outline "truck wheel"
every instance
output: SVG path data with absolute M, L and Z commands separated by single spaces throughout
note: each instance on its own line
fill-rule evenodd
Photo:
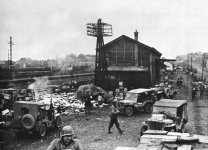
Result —
M 148 130 L 148 127 L 146 126 L 142 126 L 140 133 L 140 136 L 142 136 L 144 132 Z
M 25 114 L 21 119 L 21 123 L 24 128 L 30 130 L 28 129 L 32 129 L 35 125 L 35 121 L 34 117 L 30 114 Z
M 130 106 L 129 106 L 125 108 L 125 114 L 128 116 L 132 116 L 134 112 L 133 108 Z
M 152 105 L 149 103 L 145 105 L 144 110 L 145 112 L 150 113 L 152 112 Z
M 42 123 L 39 128 L 38 133 L 39 137 L 44 137 L 46 134 L 46 125 L 43 123 Z
M 55 128 L 60 128 L 62 124 L 62 122 L 61 117 L 57 117 L 55 121 Z

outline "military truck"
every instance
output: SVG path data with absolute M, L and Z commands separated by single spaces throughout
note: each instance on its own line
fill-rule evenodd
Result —
M 144 122 L 140 132 L 140 135 L 144 135 L 142 134 L 147 130 L 162 130 L 176 132 L 184 132 L 185 128 L 185 124 L 186 124 L 188 120 L 187 105 L 187 100 L 179 100 L 165 99 L 161 99 L 161 100 L 154 103 L 153 108 L 152 116 Z

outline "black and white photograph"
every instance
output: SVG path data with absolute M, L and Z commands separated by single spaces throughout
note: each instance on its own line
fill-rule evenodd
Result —
M 204 0 L 197 1 L 193 0 L 0 0 L 0 150 L 208 150 L 208 1 Z

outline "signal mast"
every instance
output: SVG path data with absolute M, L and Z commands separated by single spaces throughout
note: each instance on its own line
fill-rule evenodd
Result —
M 103 37 L 112 36 L 112 25 L 105 23 L 101 22 L 101 19 L 98 19 L 97 23 L 87 23 L 87 35 L 90 36 L 97 37 L 96 51 L 95 64 L 95 80 L 94 78 L 95 85 L 102 86 L 102 87 L 105 86 L 106 89 L 108 85 L 105 85 L 103 84 L 105 83 L 107 84 L 108 80 L 107 63 L 106 58 L 106 54 L 104 49 L 102 49 L 104 44 L 104 42 Z M 105 82 L 106 80 L 107 82 Z

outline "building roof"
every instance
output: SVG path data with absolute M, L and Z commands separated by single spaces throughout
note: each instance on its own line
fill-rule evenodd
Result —
M 140 42 L 125 35 L 123 35 L 119 37 L 108 43 L 103 46 L 103 48 L 107 47 L 122 39 L 126 39 L 134 43 L 147 48 L 152 49 L 150 50 L 156 53 L 161 56 L 162 54 L 154 48 L 152 47 L 150 47 Z
M 135 66 L 127 66 L 129 67 L 123 66 L 111 66 L 106 69 L 109 71 L 143 71 L 141 72 L 146 71 L 148 71 L 148 68 L 139 67 Z
M 158 59 L 159 61 L 166 62 L 172 61 L 176 61 L 176 59 Z

